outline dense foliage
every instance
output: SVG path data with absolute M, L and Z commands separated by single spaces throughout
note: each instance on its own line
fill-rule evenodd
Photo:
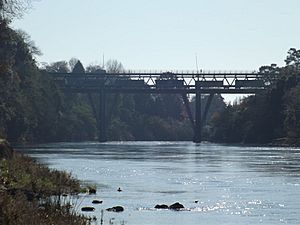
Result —
M 63 93 L 45 71 L 49 72 L 95 72 L 103 70 L 100 65 L 88 66 L 86 71 L 79 60 L 71 59 L 69 63 L 65 61 L 55 62 L 45 66 L 45 70 L 41 70 L 37 67 L 34 56 L 40 52 L 25 32 L 12 30 L 3 19 L 0 26 L 0 137 L 6 138 L 12 142 L 20 142 L 24 141 L 37 142 L 94 140 L 97 136 L 97 122 L 89 99 L 85 94 Z M 107 96 L 107 111 L 108 139 L 113 140 L 191 140 L 193 136 L 193 130 L 186 113 L 181 96 L 171 95 L 126 95 L 116 94 Z M 108 72 L 120 71 L 124 68 L 119 62 L 112 60 L 107 63 L 106 68 Z M 94 102 L 99 102 L 97 95 L 93 95 Z
M 33 43 L 24 39 L 24 32 L 15 31 L 9 28 L 4 20 L 0 25 L 0 122 L 0 135 L 13 142 L 20 141 L 49 141 L 74 139 L 81 140 L 91 137 L 95 134 L 95 123 L 90 111 L 83 103 L 75 98 L 65 96 L 61 93 L 48 75 L 40 71 L 37 67 L 34 59 L 34 55 L 37 51 Z
M 279 80 L 272 85 L 270 89 L 263 93 L 248 97 L 244 99 L 238 104 L 228 105 L 223 113 L 214 115 L 210 124 L 211 130 L 209 139 L 213 141 L 232 143 L 267 143 L 292 144 L 300 144 L 300 68 L 300 51 L 293 48 L 288 51 L 288 55 L 285 61 L 287 66 L 280 68 L 275 65 L 261 67 L 261 71 L 267 76 L 274 75 L 278 76 Z

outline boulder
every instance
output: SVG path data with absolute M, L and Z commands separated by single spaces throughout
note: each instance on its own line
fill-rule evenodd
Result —
M 101 200 L 94 200 L 93 199 L 92 204 L 102 204 L 104 202 Z
M 90 194 L 96 194 L 96 188 L 89 187 L 88 192 Z
M 169 208 L 168 205 L 162 204 L 160 205 L 158 204 L 153 208 L 158 209 L 168 209 Z
M 179 210 L 184 208 L 184 206 L 178 202 L 175 203 L 169 206 L 169 209 L 175 210 Z
M 0 139 L 0 159 L 11 159 L 13 155 L 14 151 L 10 144 L 4 139 Z
M 95 211 L 95 208 L 93 207 L 83 207 L 82 206 L 81 211 L 90 212 Z
M 124 211 L 124 208 L 121 206 L 116 206 L 114 207 L 105 209 L 108 211 L 113 212 L 120 212 Z

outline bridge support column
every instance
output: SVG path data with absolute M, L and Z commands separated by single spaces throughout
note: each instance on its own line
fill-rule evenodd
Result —
M 211 93 L 208 98 L 206 103 L 205 106 L 204 112 L 202 116 L 202 127 L 206 125 L 208 112 L 214 96 L 214 93 Z
M 99 114 L 98 119 L 99 117 L 98 128 L 98 138 L 99 142 L 105 142 L 107 141 L 106 132 L 106 98 L 106 94 L 104 89 L 101 89 L 99 93 L 100 100 L 99 105 Z
M 194 120 L 191 109 L 190 108 L 189 101 L 186 93 L 184 93 L 183 92 L 182 97 L 185 107 L 187 113 L 193 129 L 195 132 L 195 125 Z
M 201 127 L 202 129 L 201 112 L 201 91 L 199 86 L 197 84 L 196 87 L 196 98 L 195 105 L 196 103 L 195 117 L 195 121 L 194 138 L 194 142 L 196 143 L 200 143 L 202 140 Z
M 96 104 L 95 104 L 91 93 L 88 93 L 88 98 L 93 111 L 94 116 L 96 120 L 97 127 L 99 127 L 99 118 L 98 116 Z

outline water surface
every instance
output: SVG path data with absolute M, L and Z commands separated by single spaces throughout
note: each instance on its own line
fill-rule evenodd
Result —
M 282 224 L 300 224 L 300 148 L 249 147 L 232 146 L 204 143 L 199 145 L 189 142 L 114 142 L 102 144 L 98 143 L 88 142 L 84 143 L 56 143 L 29 147 L 25 149 L 30 155 L 50 165 L 50 167 L 71 172 L 76 177 L 84 181 L 96 184 L 99 192 L 94 196 L 85 196 L 77 201 L 77 207 L 90 206 L 93 199 L 103 199 L 103 205 L 96 205 L 96 212 L 88 214 L 100 218 L 101 209 L 119 205 L 124 206 L 125 211 L 121 213 L 104 212 L 104 224 L 109 224 L 109 219 L 114 224 L 140 225 L 144 224 L 155 225 L 161 224 L 165 225 L 228 224 L 267 224 L 271 225 Z M 171 204 L 179 201 L 187 208 L 183 211 L 153 210 L 156 204 Z M 121 192 L 116 191 L 120 186 L 124 190 Z

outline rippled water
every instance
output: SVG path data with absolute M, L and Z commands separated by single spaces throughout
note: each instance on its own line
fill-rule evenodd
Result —
M 114 142 L 102 144 L 89 142 L 87 143 L 58 143 L 29 147 L 25 149 L 29 154 L 58 169 L 70 171 L 75 176 L 84 181 L 96 184 L 98 189 L 96 196 L 87 196 L 80 199 L 77 203 L 81 206 L 90 206 L 93 199 L 103 199 L 103 205 L 96 205 L 96 211 L 87 215 L 100 217 L 101 209 L 119 205 L 124 206 L 125 211 L 121 213 L 104 212 L 104 224 L 109 224 L 109 219 L 114 224 L 140 225 L 144 224 L 155 225 L 162 224 L 166 225 L 223 224 L 300 224 L 300 148 L 245 147 L 221 145 L 206 143 L 197 145 L 190 142 Z M 187 209 L 182 211 L 154 210 L 156 204 L 171 204 L 180 201 Z M 122 188 L 123 192 L 117 192 L 118 187 Z

